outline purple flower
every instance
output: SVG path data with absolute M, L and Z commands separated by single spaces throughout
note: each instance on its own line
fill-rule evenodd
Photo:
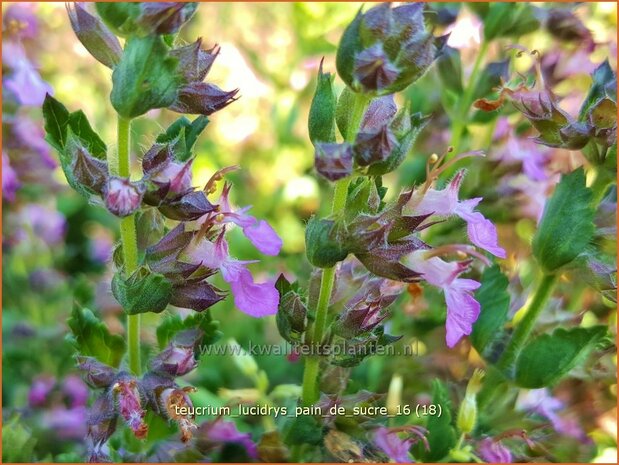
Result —
M 428 283 L 444 291 L 447 308 L 446 333 L 446 342 L 448 347 L 453 348 L 462 337 L 471 333 L 473 323 L 477 320 L 480 310 L 480 305 L 473 296 L 472 292 L 481 286 L 477 281 L 457 277 L 468 268 L 466 263 L 458 262 L 446 262 L 437 257 L 424 258 L 425 251 L 418 250 L 407 256 L 405 263 L 410 269 L 421 274 Z
M 503 147 L 497 152 L 496 158 L 507 164 L 521 163 L 524 174 L 530 179 L 534 181 L 545 181 L 548 177 L 544 170 L 544 166 L 548 157 L 548 152 L 542 149 L 542 147 L 529 138 L 518 137 L 509 126 L 506 118 L 502 118 L 498 124 L 498 128 L 495 137 L 506 135 L 506 141 Z
M 33 11 L 35 7 L 35 3 L 28 3 L 24 4 L 13 4 L 7 7 L 3 16 L 3 32 L 7 33 L 8 35 L 22 39 L 31 39 L 36 38 L 38 31 L 38 22 L 36 16 Z
M 21 115 L 15 118 L 12 128 L 14 135 L 21 147 L 29 148 L 39 155 L 44 166 L 49 169 L 53 169 L 57 167 L 57 162 L 52 155 L 49 144 L 44 140 L 45 133 L 41 126 L 31 119 Z
M 117 397 L 119 412 L 131 430 L 138 439 L 144 439 L 148 432 L 148 425 L 144 422 L 145 412 L 142 408 L 140 398 L 140 394 L 137 387 L 137 382 L 132 379 L 124 379 L 119 381 L 113 386 L 113 390 Z
M 551 395 L 547 388 L 530 390 L 524 395 L 518 398 L 517 409 L 535 413 L 546 418 L 551 422 L 554 429 L 559 433 L 581 440 L 586 439 L 586 436 L 579 424 L 571 419 L 559 416 L 557 412 L 564 409 L 564 403 Z
M 15 171 L 10 164 L 10 161 L 8 156 L 3 150 L 2 155 L 2 194 L 5 199 L 11 202 L 15 200 L 16 191 L 18 190 L 21 185 Z
M 197 367 L 197 363 L 194 357 L 194 350 L 193 346 L 187 346 L 178 344 L 174 342 L 170 344 L 159 354 L 152 360 L 151 365 L 153 371 L 170 375 L 176 377 L 185 375 Z
M 378 447 L 395 463 L 413 463 L 409 455 L 409 450 L 413 444 L 422 441 L 427 450 L 429 446 L 425 437 L 426 431 L 424 428 L 413 426 L 405 427 L 392 428 L 380 427 L 375 430 L 373 434 L 374 444 Z M 398 433 L 407 433 L 409 437 L 402 439 Z
M 218 420 L 212 423 L 207 424 L 201 428 L 205 430 L 206 439 L 213 442 L 226 443 L 236 443 L 244 447 L 249 457 L 253 459 L 258 459 L 258 452 L 257 445 L 252 441 L 250 433 L 243 433 L 238 430 L 234 422 L 222 420 Z
M 171 161 L 164 166 L 164 168 L 157 172 L 152 178 L 153 181 L 163 184 L 169 185 L 169 192 L 176 194 L 182 194 L 192 189 L 192 173 L 191 168 L 193 160 L 192 159 L 184 163 L 182 163 Z
M 478 448 L 479 454 L 483 460 L 489 463 L 512 463 L 513 458 L 510 450 L 499 441 L 497 441 L 489 437 L 487 437 L 480 441 Z
M 69 408 L 57 407 L 48 411 L 43 416 L 42 421 L 46 428 L 52 431 L 58 438 L 66 440 L 73 439 L 82 439 L 87 433 L 86 423 L 87 413 L 87 408 L 83 406 Z
M 505 250 L 498 245 L 498 236 L 495 226 L 479 212 L 473 211 L 480 202 L 482 197 L 462 201 L 458 199 L 459 190 L 466 171 L 461 170 L 454 177 L 446 188 L 441 190 L 430 188 L 424 192 L 416 191 L 411 201 L 412 210 L 415 215 L 433 214 L 446 217 L 456 215 L 466 221 L 468 236 L 472 243 L 500 258 L 506 258 Z
M 229 193 L 231 186 L 230 184 L 225 184 L 220 201 L 220 211 L 224 216 L 223 222 L 231 222 L 241 227 L 244 234 L 261 253 L 273 256 L 278 255 L 282 246 L 282 240 L 267 222 L 263 220 L 259 220 L 252 216 L 246 213 L 251 207 L 245 207 L 237 211 L 233 211 L 229 202 Z
M 57 245 L 63 241 L 67 226 L 65 217 L 57 211 L 47 207 L 37 204 L 28 204 L 19 212 L 19 220 L 22 227 L 26 230 L 31 230 L 33 234 L 41 239 L 50 246 Z
M 34 380 L 28 394 L 28 402 L 31 407 L 40 407 L 46 404 L 50 395 L 56 384 L 55 378 L 47 376 L 43 376 Z
M 63 393 L 68 397 L 70 408 L 84 407 L 87 403 L 89 392 L 87 387 L 80 377 L 75 375 L 66 376 L 62 389 Z
M 41 106 L 47 93 L 51 95 L 53 91 L 50 85 L 44 81 L 32 63 L 27 57 L 22 45 L 18 43 L 9 44 L 4 42 L 3 47 L 9 48 L 12 55 L 8 64 L 12 69 L 10 75 L 4 79 L 4 84 L 8 90 L 16 96 L 22 106 Z
M 228 245 L 222 234 L 213 242 L 205 238 L 195 237 L 183 253 L 192 264 L 200 264 L 211 269 L 219 269 L 225 281 L 230 284 L 234 298 L 235 305 L 242 311 L 250 316 L 259 317 L 270 315 L 277 313 L 279 299 L 279 295 L 273 283 L 255 283 L 251 274 L 245 265 L 253 262 L 245 261 L 239 261 L 229 256 Z

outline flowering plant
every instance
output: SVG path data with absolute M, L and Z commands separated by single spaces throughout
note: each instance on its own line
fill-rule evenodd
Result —
M 482 462 L 602 460 L 608 434 L 592 420 L 577 421 L 570 411 L 579 395 L 598 390 L 587 402 L 600 418 L 612 399 L 615 302 L 615 230 L 608 220 L 616 212 L 616 75 L 608 48 L 571 8 L 502 3 L 448 4 L 413 3 L 360 6 L 354 16 L 336 20 L 337 46 L 308 35 L 321 7 L 328 30 L 331 5 L 295 5 L 287 12 L 296 26 L 262 44 L 244 30 L 234 30 L 242 53 L 283 102 L 297 93 L 288 117 L 276 101 L 270 114 L 260 107 L 258 120 L 272 120 L 274 161 L 261 151 L 262 140 L 242 147 L 249 155 L 238 162 L 207 135 L 211 127 L 243 140 L 243 118 L 224 119 L 251 98 L 242 75 L 231 73 L 240 89 L 222 90 L 217 69 L 234 61 L 233 45 L 191 35 L 199 4 L 191 2 L 67 3 L 65 21 L 103 75 L 110 94 L 105 106 L 117 118 L 113 135 L 102 123 L 41 77 L 27 42 L 39 36 L 34 10 L 13 4 L 4 14 L 6 128 L 9 135 L 3 149 L 3 198 L 8 211 L 3 243 L 11 266 L 3 275 L 10 318 L 19 309 L 45 305 L 56 310 L 33 327 L 8 322 L 2 329 L 11 337 L 3 358 L 15 367 L 29 365 L 14 345 L 26 338 L 47 337 L 37 375 L 28 374 L 24 410 L 14 409 L 20 392 L 11 390 L 7 440 L 22 446 L 5 461 L 47 460 L 46 446 L 55 460 L 101 462 L 261 461 L 266 462 Z M 294 37 L 300 53 L 289 58 L 300 70 L 284 78 L 268 49 Z M 75 244 L 75 210 L 97 212 L 88 254 Z M 316 203 L 306 209 L 290 203 L 299 163 L 302 182 L 314 188 Z M 64 442 L 54 447 L 28 435 L 34 423 Z M 34 304 L 18 292 L 24 275 L 42 298 Z M 265 18 L 253 14 L 267 36 L 277 15 L 264 5 Z M 44 195 L 29 194 L 30 186 L 44 183 L 43 192 L 55 192 L 61 215 Z M 48 175 L 57 165 L 75 194 L 68 193 Z M 52 372 L 54 345 L 62 346 L 63 367 Z M 149 121 L 171 113 L 181 114 L 157 130 Z M 41 107 L 44 131 L 25 109 Z M 297 130 L 298 107 L 308 108 L 301 130 Z M 268 203 L 259 194 L 281 181 Z M 260 157 L 268 159 L 265 170 L 251 173 Z M 585 92 L 567 93 L 577 80 Z M 92 278 L 104 289 L 93 296 Z M 278 274 L 259 272 L 273 263 Z M 75 253 L 72 264 L 56 258 Z M 544 40 L 558 47 L 539 50 Z

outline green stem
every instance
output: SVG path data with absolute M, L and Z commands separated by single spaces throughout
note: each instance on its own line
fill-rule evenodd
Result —
M 545 274 L 541 281 L 525 314 L 517 325 L 513 335 L 505 351 L 499 360 L 497 365 L 500 370 L 509 370 L 526 342 L 539 316 L 544 309 L 554 289 L 557 279 L 557 274 Z
M 118 147 L 117 154 L 109 156 L 109 169 L 110 175 L 128 178 L 130 177 L 130 130 L 131 120 L 119 116 L 117 129 Z M 120 223 L 120 232 L 124 263 L 124 271 L 127 276 L 133 273 L 138 268 L 138 254 L 135 221 L 134 214 L 123 218 Z M 129 367 L 134 374 L 139 376 L 141 371 L 140 354 L 140 314 L 136 315 L 127 315 L 127 334 Z
M 479 72 L 483 61 L 487 52 L 488 44 L 487 40 L 482 40 L 473 68 L 466 87 L 457 107 L 456 117 L 453 123 L 452 135 L 450 144 L 453 148 L 453 154 L 457 155 L 460 150 L 461 142 L 464 130 L 467 126 L 469 110 L 472 103 L 473 95 L 479 79 Z
M 335 281 L 335 267 L 323 269 L 314 325 L 313 334 L 309 339 L 312 344 L 320 345 L 324 336 L 328 321 L 329 304 Z M 318 384 L 320 358 L 318 354 L 311 354 L 305 361 L 302 390 L 302 403 L 307 406 L 313 404 L 319 399 Z M 356 93 L 350 121 L 347 128 L 346 141 L 352 143 L 356 136 L 365 110 L 370 102 L 370 98 L 360 93 Z M 335 184 L 331 214 L 335 214 L 345 209 L 350 177 L 339 180 Z

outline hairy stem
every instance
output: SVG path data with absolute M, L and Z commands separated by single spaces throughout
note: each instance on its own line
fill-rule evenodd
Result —
M 513 335 L 505 351 L 501 357 L 497 365 L 501 370 L 509 370 L 526 342 L 539 316 L 544 309 L 548 301 L 551 296 L 557 281 L 557 274 L 546 274 L 542 279 L 525 314 L 517 325 Z
M 313 332 L 310 340 L 312 344 L 320 345 L 324 336 L 328 321 L 329 302 L 333 290 L 335 279 L 335 267 L 323 269 Z M 319 399 L 318 383 L 320 358 L 317 354 L 313 354 L 305 360 L 302 390 L 302 405 L 311 405 Z M 364 113 L 369 103 L 370 99 L 363 94 L 356 94 L 351 116 L 345 140 L 350 143 L 354 142 L 358 130 Z M 344 178 L 335 183 L 331 215 L 335 214 L 345 209 L 350 178 Z
M 109 169 L 110 175 L 128 178 L 130 177 L 130 159 L 129 155 L 130 141 L 130 130 L 131 120 L 118 116 L 117 136 L 118 140 L 118 146 L 117 153 L 109 158 Z M 135 221 L 134 214 L 121 219 L 120 226 L 120 232 L 124 263 L 124 271 L 127 276 L 133 273 L 138 268 L 138 254 Z M 127 315 L 127 338 L 129 366 L 131 371 L 136 375 L 140 375 L 141 368 L 140 357 L 140 314 L 136 315 Z

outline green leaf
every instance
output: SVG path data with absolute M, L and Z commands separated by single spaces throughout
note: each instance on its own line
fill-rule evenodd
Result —
M 476 85 L 473 97 L 475 99 L 486 97 L 492 93 L 494 89 L 501 85 L 501 80 L 507 81 L 509 77 L 509 59 L 502 61 L 489 63 L 482 72 Z
M 322 441 L 323 435 L 324 435 L 322 427 L 314 417 L 309 415 L 301 415 L 290 420 L 289 426 L 285 434 L 285 442 L 290 445 L 299 445 L 304 444 L 319 445 Z
M 32 431 L 26 428 L 20 418 L 19 414 L 15 414 L 5 422 L 4 421 L 2 439 L 2 463 L 31 463 L 37 461 L 34 449 L 37 441 L 32 435 Z
M 501 37 L 517 37 L 534 31 L 539 28 L 540 23 L 536 16 L 534 7 L 527 3 L 492 2 L 489 6 L 488 12 L 483 15 L 484 29 L 484 40 L 489 41 Z
M 111 286 L 113 295 L 127 314 L 131 315 L 149 312 L 158 313 L 162 312 L 167 307 L 172 295 L 172 283 L 166 279 L 163 275 L 150 272 L 146 267 L 141 267 L 125 279 L 119 271 L 113 277 Z
M 133 37 L 128 39 L 120 62 L 114 70 L 112 77 L 113 87 L 111 95 L 111 102 L 116 111 L 125 118 L 133 118 L 141 115 L 152 109 L 168 107 L 173 103 L 176 97 L 179 84 L 179 79 L 176 73 L 178 60 L 170 56 L 167 47 L 160 36 L 148 36 L 143 38 Z
M 584 121 L 587 119 L 587 115 L 592 107 L 605 98 L 608 98 L 616 103 L 616 76 L 609 63 L 608 60 L 606 60 L 596 68 L 592 75 L 592 84 L 579 112 L 579 121 Z
M 174 154 L 178 161 L 184 162 L 191 158 L 192 154 L 192 149 L 196 142 L 198 137 L 205 128 L 209 122 L 207 116 L 201 115 L 192 122 L 184 116 L 182 116 L 169 126 L 165 133 L 160 134 L 155 141 L 158 143 L 163 143 L 176 141 L 174 144 Z
M 503 326 L 507 320 L 510 301 L 510 297 L 507 291 L 508 283 L 508 279 L 502 274 L 498 264 L 485 269 L 481 279 L 481 287 L 476 291 L 475 296 L 481 307 L 480 315 L 474 324 L 472 333 L 470 337 L 472 343 L 476 350 L 485 358 L 493 358 L 499 355 L 495 353 L 494 349 L 497 343 L 501 344 L 504 337 Z
M 320 268 L 326 268 L 334 266 L 338 262 L 344 260 L 347 256 L 349 251 L 346 247 L 343 235 L 343 227 L 332 220 L 324 219 L 319 219 L 316 217 L 312 217 L 307 224 L 305 233 L 306 255 L 311 264 Z
M 590 351 L 606 334 L 606 326 L 595 326 L 590 328 L 557 329 L 551 334 L 544 334 L 531 341 L 522 351 L 517 359 L 515 377 L 516 384 L 521 387 L 533 389 L 549 386 L 564 376 L 581 361 L 585 358 Z
M 90 154 L 97 158 L 104 160 L 106 159 L 107 150 L 107 146 L 94 130 L 92 128 L 86 116 L 81 109 L 70 114 L 68 122 L 70 128 L 73 134 L 79 138 L 88 150 Z
M 96 358 L 101 362 L 114 367 L 118 367 L 126 348 L 124 338 L 119 335 L 111 335 L 107 327 L 91 310 L 75 305 L 71 315 L 67 322 L 72 334 L 68 338 L 81 355 L 92 356 Z
M 44 128 L 46 132 L 45 140 L 59 152 L 63 151 L 66 141 L 70 114 L 64 105 L 47 93 L 42 108 L 43 115 L 45 122 Z
M 426 426 L 428 432 L 427 437 L 429 445 L 429 450 L 427 450 L 422 443 L 417 444 L 413 450 L 413 455 L 417 458 L 425 462 L 438 462 L 446 456 L 456 443 L 456 433 L 452 423 L 451 402 L 446 388 L 440 380 L 436 379 L 433 382 L 433 391 L 432 404 L 441 406 L 442 414 L 438 415 L 429 416 Z
M 348 125 L 355 102 L 355 93 L 347 87 L 345 87 L 340 94 L 337 101 L 335 117 L 338 130 L 344 139 L 348 136 Z
M 460 54 L 460 50 L 447 46 L 445 46 L 440 56 L 437 60 L 438 73 L 445 88 L 454 93 L 461 94 L 463 90 L 462 83 L 462 67 Z
M 569 174 L 563 175 L 552 196 L 545 205 L 543 216 L 533 240 L 533 253 L 546 272 L 552 272 L 576 258 L 585 248 L 592 238 L 595 230 L 593 219 L 595 211 L 591 206 L 592 194 L 591 190 L 585 186 L 585 174 L 582 167 Z
M 321 62 L 318 75 L 316 89 L 311 104 L 309 112 L 308 123 L 309 138 L 313 144 L 320 142 L 335 142 L 335 122 L 336 100 L 335 94 L 333 88 L 333 81 L 335 76 L 330 73 L 323 73 L 322 62 Z
M 96 2 L 96 10 L 100 17 L 106 24 L 111 29 L 118 35 L 125 36 L 138 32 L 135 20 L 140 15 L 140 8 L 139 3 L 129 2 Z

